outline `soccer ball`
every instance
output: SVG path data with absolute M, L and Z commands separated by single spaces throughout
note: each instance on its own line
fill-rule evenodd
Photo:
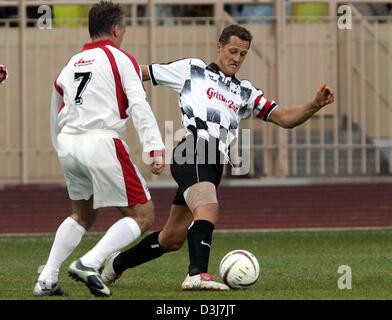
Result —
M 248 251 L 244 250 L 233 250 L 225 255 L 222 259 L 220 263 L 219 269 L 219 273 L 225 284 L 229 286 L 232 289 L 244 289 L 254 284 L 258 280 L 260 270 L 258 261 L 254 255 Z

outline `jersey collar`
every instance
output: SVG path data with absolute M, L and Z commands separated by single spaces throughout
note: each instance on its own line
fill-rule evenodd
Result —
M 218 74 L 222 73 L 225 76 L 223 77 L 229 78 L 233 78 L 231 79 L 236 80 L 238 79 L 234 76 L 236 75 L 230 76 L 232 77 L 225 75 L 225 74 L 216 63 L 213 63 L 209 64 L 206 68 L 206 69 Z
M 89 43 L 84 44 L 83 49 L 83 51 L 91 49 L 104 47 L 107 45 L 109 45 L 117 48 L 117 47 L 111 40 L 107 39 L 103 39 L 103 40 L 94 41 Z

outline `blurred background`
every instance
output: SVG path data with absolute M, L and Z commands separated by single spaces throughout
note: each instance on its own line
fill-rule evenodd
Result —
M 251 160 L 249 174 L 234 177 L 228 169 L 220 190 L 222 217 L 220 228 L 343 227 L 392 225 L 391 175 L 392 171 L 392 1 L 351 0 L 350 5 L 338 0 L 204 0 L 200 1 L 148 0 L 120 1 L 126 13 L 127 28 L 123 48 L 135 56 L 140 64 L 167 62 L 185 57 L 198 57 L 209 63 L 215 60 L 217 38 L 224 27 L 232 23 L 240 23 L 250 30 L 254 37 L 250 51 L 238 77 L 248 79 L 282 107 L 288 107 L 311 100 L 323 82 L 332 87 L 336 97 L 335 102 L 295 129 L 287 130 L 256 120 L 244 120 L 241 127 L 250 129 Z M 0 88 L 0 232 L 52 232 L 70 211 L 62 171 L 50 141 L 49 106 L 53 83 L 64 64 L 89 41 L 87 19 L 89 7 L 97 1 L 28 0 L 20 1 L 0 1 L 0 63 L 7 66 L 10 78 Z M 148 97 L 167 145 L 167 155 L 181 138 L 181 122 L 176 93 L 144 83 Z M 142 162 L 139 142 L 130 122 L 126 139 L 131 149 L 132 158 L 148 182 L 157 208 L 156 228 L 160 228 L 165 219 L 176 188 L 168 167 L 160 177 L 153 176 Z M 115 214 L 110 211 L 93 230 L 104 230 Z

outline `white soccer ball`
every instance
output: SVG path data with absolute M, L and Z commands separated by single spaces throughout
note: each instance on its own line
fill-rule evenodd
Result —
M 220 263 L 219 269 L 219 273 L 225 284 L 229 286 L 232 289 L 244 289 L 254 284 L 258 279 L 260 270 L 258 260 L 253 254 L 248 251 L 244 250 L 233 250 L 225 255 L 222 259 Z

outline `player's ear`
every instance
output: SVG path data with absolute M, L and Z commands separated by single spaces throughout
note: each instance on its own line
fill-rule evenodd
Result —
M 119 30 L 120 26 L 117 24 L 115 25 L 114 26 L 112 32 L 113 35 L 116 39 L 119 35 L 120 29 Z
M 124 28 L 121 24 L 117 24 L 113 27 L 112 31 L 112 35 L 116 38 L 118 38 L 121 34 Z
M 222 43 L 218 41 L 217 44 L 217 50 L 218 54 L 219 54 L 223 47 Z

